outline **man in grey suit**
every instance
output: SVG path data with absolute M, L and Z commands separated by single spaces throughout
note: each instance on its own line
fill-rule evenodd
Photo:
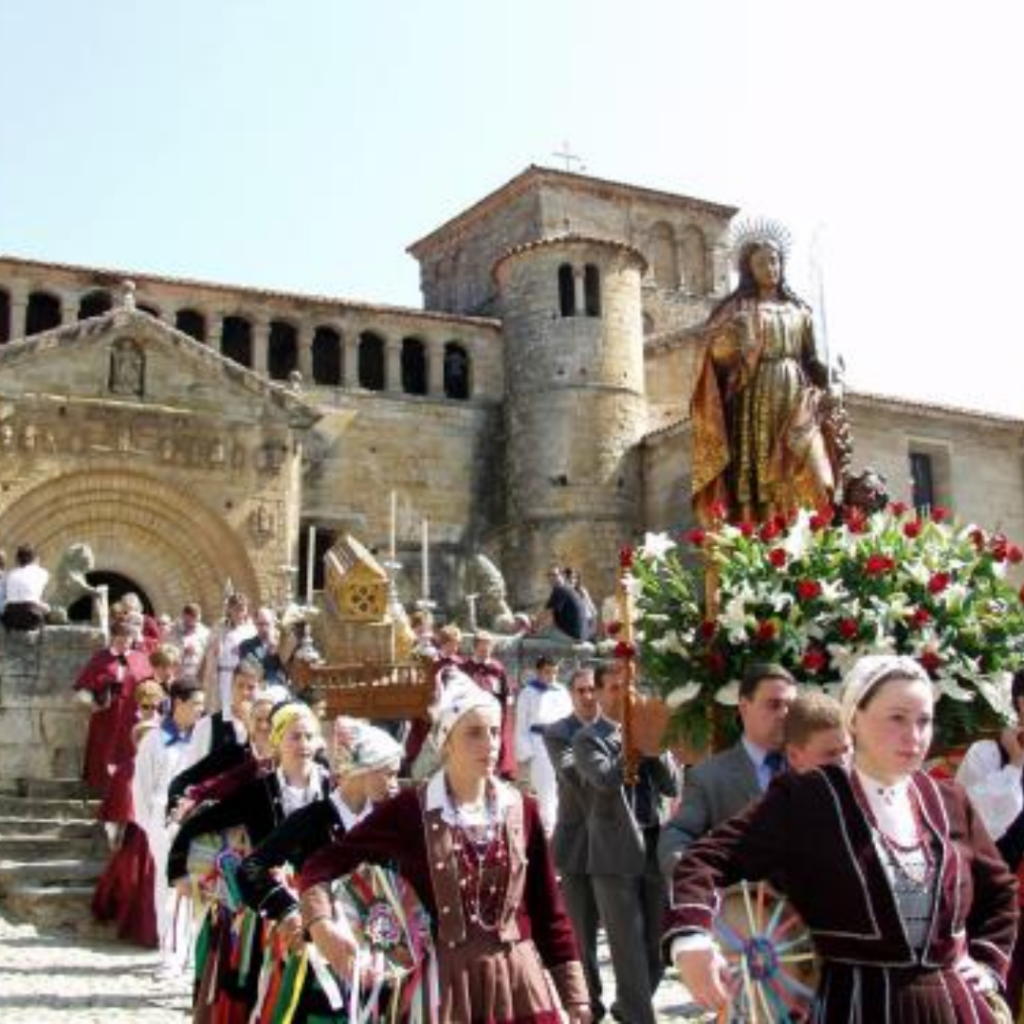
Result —
M 620 665 L 600 665 L 594 673 L 601 718 L 576 732 L 572 743 L 577 771 L 591 790 L 587 818 L 587 870 L 591 876 L 597 907 L 607 935 L 616 981 L 616 999 L 611 1014 L 627 1024 L 656 1024 L 652 1000 L 663 973 L 660 945 L 662 921 L 667 899 L 666 885 L 658 869 L 657 847 L 661 816 L 661 797 L 678 795 L 679 774 L 671 754 L 659 752 L 668 710 L 656 703 L 638 704 L 633 722 L 633 736 L 641 756 L 637 785 L 626 786 L 623 775 L 623 744 L 621 722 L 627 683 Z
M 597 719 L 599 711 L 596 699 L 593 672 L 587 668 L 579 668 L 572 674 L 569 685 L 574 713 L 547 726 L 542 736 L 555 773 L 558 790 L 558 812 L 551 843 L 553 858 L 559 874 L 561 891 L 573 926 L 588 987 L 593 1021 L 600 1021 L 605 1013 L 596 949 L 599 918 L 591 877 L 588 873 L 587 814 L 591 791 L 577 772 L 572 745 L 573 738 L 579 730 Z
M 749 666 L 741 683 L 739 695 L 739 713 L 743 726 L 742 736 L 736 744 L 688 770 L 679 811 L 662 831 L 659 846 L 659 858 L 663 873 L 670 878 L 683 852 L 693 841 L 742 811 L 765 791 L 775 775 L 786 769 L 784 754 L 785 722 L 789 708 L 796 696 L 795 679 L 781 665 L 758 663 Z

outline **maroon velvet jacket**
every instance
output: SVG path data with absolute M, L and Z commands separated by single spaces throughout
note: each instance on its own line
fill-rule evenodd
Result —
M 364 862 L 392 866 L 412 884 L 434 922 L 438 919 L 438 908 L 428 860 L 419 788 L 405 791 L 378 807 L 339 841 L 321 849 L 307 859 L 298 879 L 301 892 L 348 874 Z M 522 938 L 532 938 L 546 967 L 551 968 L 579 960 L 571 925 L 566 914 L 535 801 L 532 797 L 523 796 L 523 823 L 526 857 L 524 899 L 516 911 L 515 920 Z
M 909 946 L 890 886 L 864 814 L 856 800 L 846 771 L 830 766 L 807 774 L 779 776 L 761 801 L 691 845 L 675 868 L 665 939 L 667 945 L 676 935 L 711 929 L 719 900 L 717 891 L 741 880 L 766 880 L 788 897 L 807 925 L 826 970 L 860 970 L 856 987 L 862 1013 L 882 1013 L 862 1019 L 884 1020 L 885 1007 L 869 1005 L 871 992 L 887 993 L 890 973 L 902 970 L 951 969 L 963 951 L 1004 978 L 1017 927 L 1016 883 L 960 786 L 916 772 L 912 782 L 920 798 L 925 821 L 939 841 L 939 879 L 928 940 L 919 960 Z

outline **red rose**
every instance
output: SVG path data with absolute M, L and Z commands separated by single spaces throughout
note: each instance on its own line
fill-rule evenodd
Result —
M 917 607 L 910 618 L 911 625 L 915 628 L 919 629 L 930 622 L 932 617 L 926 608 Z
M 970 532 L 969 536 L 976 549 L 980 551 L 985 547 L 987 542 L 985 532 L 980 528 L 976 528 Z
M 933 575 L 928 582 L 927 587 L 929 592 L 933 594 L 938 594 L 944 591 L 948 586 L 950 582 L 950 574 L 943 572 L 938 572 Z
M 812 532 L 819 532 L 825 529 L 829 524 L 830 520 L 825 518 L 824 516 L 816 513 L 811 516 L 809 522 L 809 526 Z
M 840 634 L 844 639 L 849 640 L 855 639 L 859 635 L 860 627 L 856 620 L 849 618 L 844 618 L 838 624 L 838 630 Z
M 943 522 L 948 518 L 949 514 L 948 510 L 941 506 L 934 506 L 931 510 L 930 514 L 933 521 L 939 523 Z
M 618 635 L 622 631 L 623 625 L 620 621 L 612 621 L 606 627 L 606 631 L 607 635 L 613 637 Z
M 700 636 L 706 641 L 713 639 L 717 632 L 717 623 L 712 620 L 706 620 L 701 622 L 699 629 Z
M 1001 563 L 1007 560 L 1009 552 L 1009 546 L 1005 537 L 998 535 L 993 538 L 991 552 L 994 561 Z
M 869 556 L 865 563 L 865 573 L 870 576 L 879 576 L 891 571 L 895 566 L 893 559 L 887 556 L 875 553 Z
M 929 649 L 922 652 L 918 659 L 923 668 L 930 673 L 937 671 L 942 666 L 942 658 L 933 650 Z
M 775 637 L 777 632 L 776 627 L 772 621 L 765 621 L 758 625 L 755 635 L 755 640 L 760 643 L 770 643 Z
M 705 659 L 705 662 L 710 672 L 714 675 L 721 676 L 725 671 L 727 667 L 727 662 L 725 657 L 720 651 L 714 650 L 708 653 Z
M 891 503 L 890 510 L 893 516 L 900 517 L 904 515 L 907 511 L 907 505 L 899 501 Z
M 785 567 L 787 560 L 786 552 L 780 548 L 776 548 L 769 551 L 768 556 L 770 564 L 776 568 L 781 568 Z
M 1013 564 L 1019 564 L 1024 558 L 1024 552 L 1019 546 L 1010 544 L 1007 550 L 1007 559 Z
M 755 532 L 755 525 L 749 521 L 740 522 L 737 527 L 742 536 L 749 538 L 753 536 Z
M 910 539 L 916 538 L 920 535 L 922 527 L 920 520 L 912 520 L 904 524 L 903 528 L 903 532 L 906 537 Z
M 620 569 L 632 569 L 634 562 L 634 549 L 628 545 L 620 549 L 619 558 Z
M 864 532 L 866 525 L 866 518 L 864 513 L 858 508 L 850 508 L 847 513 L 845 520 L 847 527 L 851 533 L 860 534 Z
M 780 513 L 775 516 L 773 521 L 775 525 L 780 531 L 786 529 L 790 522 L 790 520 L 784 515 Z
M 768 543 L 775 539 L 780 534 L 780 528 L 775 520 L 770 520 L 763 525 L 760 531 L 760 537 L 763 542 Z
M 799 580 L 796 586 L 797 593 L 799 598 L 804 601 L 812 600 L 820 595 L 822 591 L 821 585 L 817 581 L 808 579 Z
M 822 670 L 828 664 L 828 657 L 826 653 L 819 648 L 812 647 L 807 650 L 802 659 L 802 665 L 805 670 L 812 673 L 816 673 Z
M 695 546 L 702 546 L 706 538 L 706 533 L 703 529 L 695 528 L 688 531 L 686 535 L 686 538 L 688 542 Z
M 636 654 L 636 649 L 634 645 L 620 639 L 617 643 L 614 649 L 614 657 L 622 659 L 632 659 Z
M 726 505 L 722 502 L 718 501 L 711 504 L 709 511 L 711 518 L 715 520 L 722 520 L 726 518 L 727 512 Z

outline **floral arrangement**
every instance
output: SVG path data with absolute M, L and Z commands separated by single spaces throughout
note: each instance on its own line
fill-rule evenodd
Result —
M 840 517 L 805 510 L 761 524 L 729 523 L 719 516 L 708 529 L 693 529 L 680 538 L 648 533 L 640 546 L 622 551 L 620 561 L 635 608 L 635 645 L 611 639 L 618 657 L 639 656 L 642 679 L 662 695 L 673 712 L 673 734 L 692 745 L 706 746 L 713 727 L 724 741 L 734 732 L 734 715 L 716 710 L 737 704 L 739 682 L 745 666 L 754 660 L 782 663 L 802 682 L 836 689 L 851 664 L 867 653 L 898 653 L 916 657 L 935 683 L 937 697 L 937 746 L 947 748 L 997 728 L 1011 717 L 1008 678 L 1024 661 L 1024 588 L 1017 592 L 1007 579 L 1007 568 L 1024 560 L 1024 552 L 1000 534 L 954 522 L 943 508 L 921 513 L 897 503 L 870 515 L 853 508 Z M 712 595 L 711 614 L 706 613 L 706 587 Z

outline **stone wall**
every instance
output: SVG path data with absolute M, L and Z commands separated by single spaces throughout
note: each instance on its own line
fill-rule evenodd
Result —
M 93 652 L 103 646 L 103 633 L 90 627 L 47 627 L 32 634 L 8 633 L 0 628 L 0 779 L 59 779 L 80 777 L 90 709 L 73 696 L 72 683 Z

